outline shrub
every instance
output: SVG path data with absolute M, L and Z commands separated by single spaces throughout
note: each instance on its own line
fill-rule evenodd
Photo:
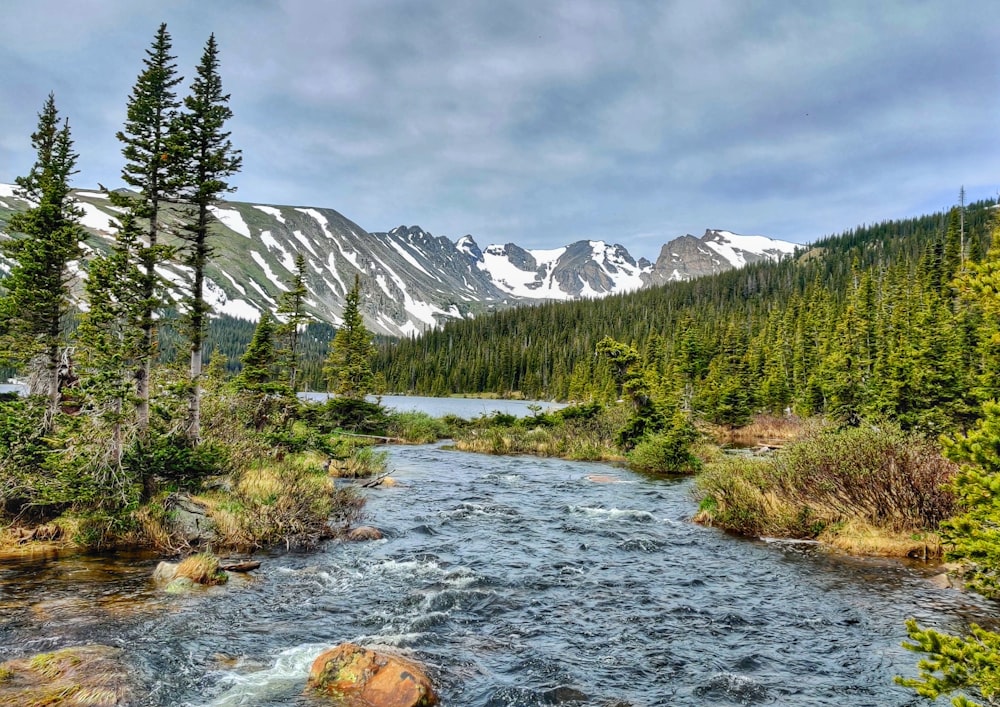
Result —
M 850 428 L 834 432 L 820 432 L 790 446 L 786 452 L 775 456 L 776 473 L 785 494 L 803 505 L 819 504 L 844 518 L 859 518 L 876 526 L 896 531 L 935 527 L 954 512 L 954 497 L 948 486 L 958 467 L 944 458 L 935 446 L 923 437 L 904 432 L 894 424 L 887 423 L 877 426 Z
M 445 421 L 422 412 L 401 412 L 390 415 L 388 427 L 389 436 L 399 438 L 411 443 L 420 444 L 430 443 L 451 436 L 451 430 Z
M 948 485 L 957 468 L 941 456 L 931 443 L 920 437 L 902 432 L 897 426 L 884 426 L 815 433 L 768 458 L 736 458 L 712 465 L 696 484 L 701 493 L 716 504 L 716 509 L 702 518 L 747 534 L 776 534 L 814 538 L 827 524 L 855 519 L 887 531 L 898 532 L 933 528 L 952 512 L 954 500 Z
M 226 472 L 230 467 L 230 449 L 210 440 L 194 446 L 183 436 L 160 435 L 151 437 L 147 442 L 138 441 L 126 451 L 123 461 L 125 467 L 134 471 L 136 477 L 147 480 L 147 492 L 152 492 L 151 482 L 166 482 L 189 488 L 196 487 L 204 477 Z
M 683 413 L 679 412 L 673 416 L 670 426 L 664 431 L 644 436 L 627 455 L 629 466 L 635 470 L 653 473 L 692 473 L 700 469 L 700 462 L 690 448 L 699 435 Z
M 300 465 L 286 461 L 281 463 L 262 466 L 240 475 L 235 491 L 237 503 L 216 510 L 217 518 L 217 526 L 232 529 L 228 543 L 253 547 L 265 547 L 281 543 L 287 547 L 309 547 L 336 534 L 338 526 L 345 527 L 359 519 L 364 501 L 353 489 L 337 489 L 320 466 Z
M 385 435 L 389 420 L 388 413 L 382 405 L 361 399 L 332 397 L 321 405 L 308 408 L 306 414 L 308 420 L 319 430 L 327 433 L 339 430 L 358 434 Z

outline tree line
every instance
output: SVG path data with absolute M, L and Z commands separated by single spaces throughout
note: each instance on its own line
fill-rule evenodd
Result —
M 906 426 L 940 431 L 972 422 L 979 402 L 997 393 L 990 325 L 967 281 L 979 269 L 989 246 L 992 202 L 978 202 L 933 215 L 866 226 L 818 242 L 777 263 L 759 263 L 717 275 L 596 300 L 546 304 L 500 312 L 490 317 L 456 321 L 422 335 L 380 345 L 376 367 L 384 376 L 389 390 L 432 395 L 478 392 L 562 400 L 608 400 L 618 394 L 608 361 L 595 353 L 605 335 L 636 348 L 646 369 L 675 389 L 684 406 L 712 422 L 739 426 L 756 413 L 830 414 L 848 421 L 874 415 L 895 416 Z

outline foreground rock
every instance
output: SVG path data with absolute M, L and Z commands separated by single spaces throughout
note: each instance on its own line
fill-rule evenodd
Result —
M 223 584 L 228 581 L 229 575 L 222 569 L 218 558 L 206 553 L 200 553 L 190 556 L 179 563 L 170 563 L 162 560 L 153 571 L 153 581 L 170 593 L 182 593 L 199 585 L 209 586 Z
M 13 660 L 0 664 L 0 707 L 23 707 L 29 705 L 58 705 L 62 707 L 107 707 L 130 704 L 134 693 L 121 660 L 122 650 L 100 645 L 91 645 L 68 648 L 23 659 Z
M 419 665 L 403 657 L 387 653 L 373 651 L 351 643 L 345 643 L 324 652 L 315 659 L 310 670 L 308 688 L 328 695 L 338 700 L 356 701 L 374 707 L 430 707 L 437 704 L 437 697 L 429 679 Z
M 383 539 L 384 535 L 380 530 L 372 526 L 360 526 L 351 530 L 347 534 L 347 539 L 353 541 L 361 541 L 378 540 Z
M 178 492 L 170 494 L 165 500 L 164 505 L 166 512 L 166 527 L 172 537 L 182 541 L 192 547 L 196 547 L 208 545 L 218 541 L 218 535 L 214 524 L 208 515 L 208 507 L 187 493 Z

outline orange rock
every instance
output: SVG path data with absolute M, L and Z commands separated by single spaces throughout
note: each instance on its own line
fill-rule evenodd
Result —
M 373 651 L 351 643 L 345 643 L 321 653 L 315 660 L 310 670 L 308 687 L 339 699 L 379 707 L 430 707 L 437 704 L 437 698 L 429 679 L 419 665 L 403 657 L 387 653 Z
M 383 533 L 377 528 L 370 526 L 360 526 L 351 530 L 347 534 L 348 540 L 357 541 L 378 540 L 384 537 Z

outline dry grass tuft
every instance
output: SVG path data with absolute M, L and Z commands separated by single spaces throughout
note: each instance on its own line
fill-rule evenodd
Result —
M 215 585 L 222 584 L 228 581 L 228 575 L 219 568 L 219 559 L 213 555 L 208 553 L 200 553 L 189 556 L 178 565 L 176 577 L 186 577 L 197 584 L 208 585 Z
M 877 557 L 906 557 L 924 560 L 938 559 L 942 557 L 943 551 L 939 536 L 932 531 L 912 532 L 894 532 L 856 521 L 828 526 L 817 538 L 821 542 L 852 554 Z
M 746 447 L 765 446 L 773 448 L 780 447 L 799 439 L 817 428 L 818 423 L 814 420 L 804 420 L 796 416 L 780 417 L 769 415 L 757 415 L 749 424 L 739 428 L 713 427 L 707 432 L 722 446 L 735 446 Z

